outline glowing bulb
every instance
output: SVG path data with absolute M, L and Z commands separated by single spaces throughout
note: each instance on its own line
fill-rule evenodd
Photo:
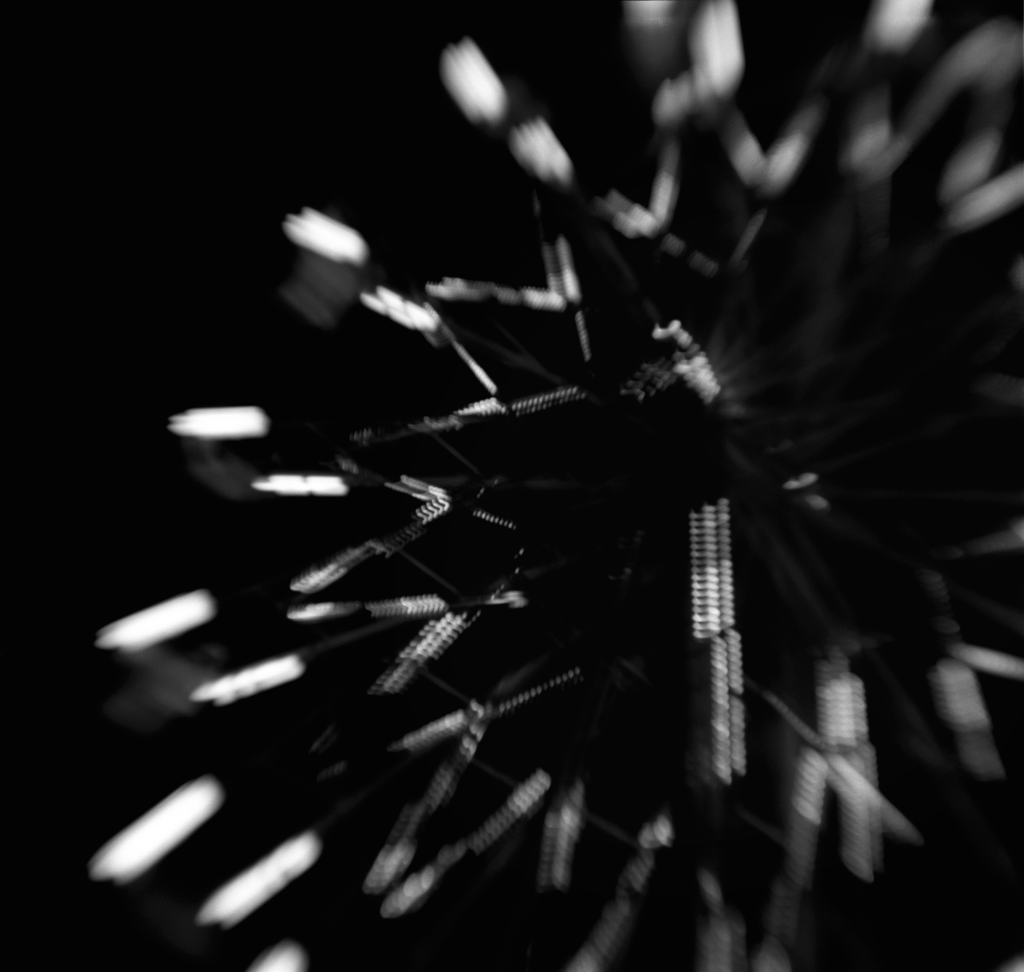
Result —
M 307 972 L 309 965 L 308 955 L 301 945 L 292 940 L 286 940 L 261 953 L 246 972 Z
M 207 623 L 217 615 L 217 603 L 208 590 L 199 590 L 169 600 L 109 624 L 97 632 L 96 646 L 105 649 L 118 649 L 131 652 L 138 651 L 180 635 L 187 631 Z
M 111 880 L 118 884 L 130 882 L 153 866 L 215 814 L 224 802 L 225 794 L 221 785 L 213 776 L 205 776 L 181 787 L 107 843 L 95 854 L 89 863 L 89 874 L 93 881 Z
M 369 257 L 369 248 L 361 235 L 351 228 L 313 209 L 305 207 L 300 215 L 289 215 L 282 225 L 285 235 L 295 244 L 322 255 L 335 262 L 364 265 Z
M 219 924 L 225 928 L 231 928 L 260 907 L 314 864 L 322 852 L 322 842 L 315 832 L 309 831 L 282 844 L 269 855 L 219 889 L 204 904 L 195 919 L 199 925 Z
M 192 409 L 170 417 L 168 429 L 175 434 L 184 437 L 221 440 L 258 438 L 266 436 L 270 427 L 269 417 L 259 407 L 234 407 L 232 408 L 216 408 Z
M 211 682 L 204 683 L 194 690 L 190 697 L 192 701 L 200 702 L 211 701 L 216 705 L 224 705 L 294 680 L 302 676 L 307 668 L 299 655 L 292 654 L 272 659 L 224 676 Z
M 473 123 L 485 122 L 490 125 L 498 125 L 504 118 L 508 109 L 508 96 L 502 83 L 475 42 L 467 36 L 459 44 L 448 46 L 441 55 L 440 72 L 443 84 L 464 115 Z

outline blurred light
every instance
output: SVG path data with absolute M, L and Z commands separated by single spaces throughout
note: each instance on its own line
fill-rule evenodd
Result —
M 952 656 L 975 670 L 1002 677 L 1024 682 L 1024 659 L 1019 657 L 981 647 L 964 644 L 950 646 L 949 652 Z
M 304 623 L 312 623 L 335 618 L 348 616 L 358 611 L 362 608 L 361 602 L 326 602 L 290 606 L 287 611 L 288 620 Z
M 780 137 L 771 147 L 766 156 L 764 174 L 759 185 L 762 195 L 771 198 L 778 196 L 789 187 L 804 165 L 811 147 L 826 114 L 824 100 L 818 99 L 798 110 Z
M 507 114 L 509 101 L 504 86 L 474 41 L 467 37 L 458 44 L 446 47 L 440 58 L 440 70 L 442 81 L 449 94 L 470 122 L 475 123 L 484 122 L 493 126 L 499 124 Z
M 175 637 L 211 621 L 217 615 L 217 602 L 208 590 L 199 590 L 169 600 L 107 625 L 98 632 L 95 644 L 98 648 L 138 651 Z
M 194 409 L 170 417 L 168 429 L 176 435 L 197 438 L 222 440 L 258 438 L 266 436 L 270 427 L 269 417 L 259 407 L 236 407 L 234 408 L 216 408 Z
M 690 47 L 694 65 L 694 76 L 703 101 L 707 96 L 723 101 L 731 98 L 739 86 L 744 71 L 745 63 L 737 10 L 733 0 L 708 0 L 696 11 L 690 32 Z
M 667 25 L 672 22 L 677 4 L 675 0 L 623 0 L 622 7 L 625 21 L 632 26 L 639 26 L 646 27 Z
M 538 118 L 512 129 L 509 136 L 509 146 L 513 155 L 526 172 L 541 181 L 568 189 L 574 178 L 573 166 L 567 154 L 544 118 Z
M 545 818 L 541 847 L 537 884 L 540 891 L 552 889 L 564 892 L 568 890 L 571 879 L 572 860 L 583 824 L 584 785 L 582 780 L 577 779 L 571 790 L 550 808 Z
M 387 918 L 398 917 L 421 906 L 425 897 L 435 884 L 435 868 L 429 865 L 421 871 L 408 877 L 400 887 L 385 899 L 381 908 L 381 916 Z
M 880 807 L 884 827 L 892 836 L 909 843 L 920 845 L 925 841 L 916 827 L 898 810 L 894 807 L 866 777 L 844 757 L 836 754 L 828 754 L 827 759 L 830 770 L 830 780 L 836 787 L 845 787 L 853 797 Z
M 875 0 L 869 12 L 864 32 L 864 41 L 867 46 L 881 52 L 894 53 L 902 53 L 912 45 L 926 25 L 930 16 L 932 0 Z
M 294 495 L 343 496 L 348 494 L 350 490 L 343 478 L 333 475 L 274 474 L 253 481 L 252 488 L 260 491 L 271 492 L 281 495 Z
M 638 841 L 643 848 L 651 849 L 672 846 L 675 836 L 674 828 L 670 817 L 665 813 L 661 813 L 651 822 L 644 825 L 638 837 Z
M 213 776 L 205 776 L 181 787 L 102 847 L 89 862 L 89 874 L 93 881 L 112 880 L 117 884 L 123 884 L 133 880 L 150 868 L 186 839 L 219 810 L 225 799 L 223 787 Z
M 468 366 L 476 378 L 481 383 L 491 396 L 495 396 L 498 391 L 498 387 L 490 377 L 461 344 L 457 341 L 453 341 L 452 344 L 456 352 Z
M 380 548 L 372 543 L 367 543 L 356 547 L 349 548 L 335 555 L 328 560 L 308 568 L 290 581 L 290 590 L 306 594 L 320 591 L 344 576 L 354 567 L 380 552 Z
M 1024 203 L 1024 163 L 1019 163 L 1010 169 L 964 195 L 949 208 L 945 220 L 947 227 L 955 232 L 968 232 L 993 221 L 1012 211 Z
M 559 236 L 555 246 L 560 269 L 561 292 L 569 303 L 579 304 L 582 298 L 579 281 L 575 269 L 571 249 L 567 240 L 563 236 Z
M 269 855 L 219 889 L 204 904 L 195 919 L 199 925 L 218 924 L 227 929 L 239 923 L 311 867 L 321 855 L 322 843 L 316 833 L 309 831 L 282 844 Z
M 766 160 L 762 146 L 750 130 L 745 120 L 738 110 L 732 110 L 721 127 L 722 141 L 733 167 L 745 185 L 749 187 L 757 186 L 763 178 L 766 168 Z
M 360 301 L 368 308 L 410 329 L 430 333 L 437 331 L 440 325 L 440 319 L 432 307 L 413 302 L 382 286 L 378 286 L 375 293 L 360 293 Z
M 351 228 L 313 209 L 307 207 L 302 210 L 301 215 L 288 215 L 282 226 L 286 236 L 295 244 L 317 253 L 336 262 L 354 264 L 358 266 L 365 264 L 369 256 L 369 248 L 360 234 Z
M 661 82 L 652 102 L 651 112 L 654 123 L 661 128 L 670 128 L 681 124 L 697 104 L 695 88 L 692 76 L 687 72 L 675 78 L 666 79 Z
M 294 680 L 302 676 L 306 669 L 305 664 L 297 654 L 290 654 L 259 663 L 200 686 L 192 692 L 191 699 L 198 702 L 212 701 L 216 705 L 224 705 Z
M 368 690 L 370 694 L 392 694 L 404 691 L 419 672 L 420 668 L 429 661 L 435 660 L 480 616 L 478 611 L 471 614 L 467 612 L 449 612 L 439 619 L 429 621 L 400 653 L 396 661 Z
M 292 940 L 285 940 L 262 953 L 250 966 L 247 972 L 307 972 L 309 965 L 309 959 L 304 947 Z
M 1001 132 L 994 128 L 989 128 L 975 134 L 959 147 L 948 161 L 941 178 L 938 190 L 938 199 L 941 204 L 948 205 L 952 203 L 959 197 L 983 183 L 991 174 L 998 160 L 1003 140 Z
M 433 614 L 442 614 L 448 611 L 449 607 L 448 603 L 436 595 L 421 595 L 417 596 L 409 596 L 377 602 L 368 602 L 365 606 L 373 617 L 409 616 L 412 617 Z
M 405 735 L 402 739 L 389 745 L 388 750 L 393 751 L 402 750 L 415 751 L 420 750 L 442 740 L 463 732 L 469 723 L 469 718 L 465 710 L 460 710 L 432 722 L 421 728 Z
M 819 478 L 816 473 L 809 472 L 805 472 L 796 477 L 786 481 L 782 487 L 788 490 L 797 490 L 802 489 L 817 482 Z

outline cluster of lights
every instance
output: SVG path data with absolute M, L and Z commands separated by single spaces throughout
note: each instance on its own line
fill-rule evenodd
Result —
M 404 691 L 426 663 L 439 657 L 469 626 L 480 615 L 478 611 L 474 613 L 464 612 L 449 612 L 439 619 L 428 622 L 406 648 L 402 650 L 393 666 L 380 676 L 369 690 L 370 694 L 392 694 Z
M 497 516 L 479 508 L 472 509 L 472 515 L 485 521 L 505 528 L 511 530 L 518 530 L 517 525 L 511 520 Z
M 876 789 L 878 784 L 875 752 L 868 740 L 867 714 L 863 682 L 850 672 L 847 658 L 838 654 L 830 660 L 819 662 L 817 669 L 817 706 L 820 732 L 826 745 L 834 752 L 839 752 Z M 861 789 L 844 786 L 841 781 L 835 786 L 839 802 L 840 828 L 840 856 L 848 868 L 862 880 L 871 881 L 882 864 L 882 808 L 872 796 L 865 796 Z M 839 779 L 833 774 L 833 782 Z
M 449 604 L 437 595 L 418 595 L 367 603 L 365 607 L 373 617 L 389 617 L 400 616 L 415 617 L 427 615 L 438 615 L 446 613 L 449 608 Z
M 305 594 L 319 592 L 346 575 L 351 569 L 380 552 L 379 547 L 371 541 L 355 547 L 348 548 L 325 561 L 308 568 L 290 581 L 290 589 L 295 592 Z
M 716 775 L 725 783 L 731 782 L 733 774 L 743 775 L 746 763 L 744 717 L 742 698 L 743 678 L 741 639 L 735 625 L 729 502 L 724 497 L 713 504 L 706 504 L 699 510 L 690 512 L 690 543 L 693 638 L 709 646 L 711 667 L 711 703 L 712 763 Z
M 961 638 L 961 629 L 954 616 L 947 586 L 941 573 L 923 569 L 917 575 L 932 604 L 934 612 L 931 625 L 943 642 L 947 655 L 929 671 L 929 680 L 936 711 L 953 733 L 960 763 L 971 775 L 982 781 L 1005 779 L 1005 769 L 995 745 L 991 724 L 979 682 L 971 663 L 981 659 L 990 663 L 998 660 L 999 653 L 964 645 Z M 1018 669 L 1024 669 L 1024 664 L 1017 659 Z
M 582 671 L 578 666 L 574 668 L 532 688 L 518 694 L 500 703 L 495 709 L 493 719 L 502 718 L 514 712 L 524 705 L 532 702 L 550 689 L 558 687 L 566 687 L 579 683 L 582 679 Z
M 508 410 L 506 406 L 496 398 L 489 398 L 471 404 L 462 409 L 458 410 L 454 415 L 461 416 L 487 416 L 487 417 L 506 414 Z
M 508 407 L 517 417 L 545 410 L 549 408 L 568 403 L 587 399 L 587 392 L 577 386 L 570 385 L 560 387 L 551 391 L 525 397 L 511 402 Z
M 471 835 L 454 844 L 443 847 L 432 863 L 407 879 L 386 898 L 381 907 L 381 915 L 386 918 L 400 917 L 421 907 L 451 867 L 470 853 L 478 856 L 509 832 L 513 825 L 522 820 L 527 819 L 537 810 L 544 795 L 550 787 L 550 777 L 543 770 L 539 770 L 515 789 L 504 806 Z
M 403 808 L 384 846 L 377 856 L 364 882 L 363 889 L 366 894 L 382 894 L 405 873 L 415 854 L 417 832 L 424 822 L 451 799 L 482 738 L 488 723 L 488 711 L 478 703 L 472 701 L 468 709 L 464 710 L 465 726 L 461 732 L 460 744 L 455 754 L 439 766 L 420 800 Z
M 959 758 L 964 767 L 976 778 L 984 781 L 1005 779 L 1005 769 L 994 744 L 991 723 L 977 677 L 972 668 L 956 657 L 941 659 L 928 674 L 937 711 L 947 726 L 953 729 Z
M 444 740 L 461 734 L 468 727 L 469 719 L 466 710 L 458 710 L 428 724 L 415 731 L 408 733 L 399 740 L 393 743 L 388 747 L 390 751 L 399 751 L 403 750 L 416 753 L 431 747 Z
M 669 846 L 675 837 L 671 822 L 665 813 L 659 813 L 655 819 L 644 825 L 639 836 L 640 848 L 627 864 L 619 878 L 615 894 L 605 907 L 598 921 L 585 942 L 565 967 L 565 972 L 602 972 L 612 966 L 619 954 L 638 909 L 640 899 L 645 891 L 655 864 L 655 853 L 658 848 Z
M 570 790 L 553 803 L 546 814 L 541 845 L 537 884 L 538 891 L 556 890 L 563 892 L 568 891 L 571 879 L 572 858 L 584 823 L 584 785 L 582 779 L 577 779 Z
M 410 329 L 430 333 L 438 331 L 441 326 L 441 321 L 436 311 L 428 305 L 408 300 L 387 288 L 379 285 L 373 293 L 365 292 L 360 295 L 360 301 L 368 308 Z
M 445 277 L 440 283 L 428 283 L 426 287 L 427 293 L 432 297 L 448 301 L 482 301 L 492 298 L 505 305 L 512 306 L 524 306 L 537 310 L 560 312 L 566 309 L 566 299 L 560 292 L 551 289 L 545 290 L 529 287 L 517 288 L 507 287 L 488 282 L 464 280 L 460 278 Z

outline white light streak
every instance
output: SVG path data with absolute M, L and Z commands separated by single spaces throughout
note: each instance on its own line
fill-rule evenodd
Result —
M 292 940 L 285 940 L 260 954 L 246 972 L 307 972 L 309 965 L 309 958 L 304 948 L 298 943 Z
M 234 926 L 251 914 L 312 866 L 322 853 L 322 842 L 316 833 L 308 831 L 282 844 L 269 855 L 216 891 L 202 906 L 195 920 L 201 925 L 219 924 L 226 929 Z
M 1003 173 L 960 197 L 948 210 L 945 219 L 946 227 L 955 232 L 966 232 L 974 230 L 1003 216 L 1024 204 L 1024 163 L 1019 163 Z
M 291 654 L 268 660 L 203 684 L 194 690 L 190 697 L 192 701 L 201 702 L 211 701 L 217 706 L 226 705 L 301 677 L 307 668 L 299 655 Z
M 475 42 L 467 36 L 459 44 L 446 46 L 440 58 L 440 72 L 442 81 L 449 94 L 469 121 L 475 124 L 482 122 L 494 126 L 500 124 L 507 114 L 509 102 L 504 86 Z
M 564 892 L 568 890 L 571 879 L 572 860 L 583 824 L 584 788 L 583 781 L 578 779 L 570 790 L 548 810 L 544 823 L 537 883 L 540 891 L 552 889 Z
M 177 436 L 218 440 L 233 440 L 266 437 L 270 428 L 270 419 L 262 409 L 253 406 L 245 407 L 191 409 L 170 417 L 168 429 Z
M 326 602 L 294 605 L 287 609 L 287 619 L 302 623 L 312 623 L 350 615 L 358 611 L 362 608 L 361 602 Z
M 131 652 L 142 650 L 156 644 L 173 638 L 211 621 L 217 615 L 217 603 L 209 590 L 198 590 L 161 603 L 107 625 L 97 633 L 96 647 Z
M 289 496 L 343 496 L 349 494 L 350 488 L 342 477 L 331 475 L 273 474 L 253 481 L 251 486 L 255 490 Z
M 181 787 L 104 845 L 89 862 L 89 875 L 93 881 L 111 880 L 120 885 L 132 881 L 150 868 L 186 839 L 217 812 L 226 798 L 222 785 L 213 776 L 205 776 Z
M 1024 659 L 1019 657 L 981 647 L 965 644 L 950 646 L 949 652 L 952 656 L 975 670 L 1002 677 L 1024 682 Z
M 381 315 L 389 318 L 407 328 L 433 334 L 439 329 L 441 321 L 435 310 L 428 305 L 413 302 L 382 286 L 378 286 L 374 293 L 365 292 L 360 294 L 360 300 L 363 305 Z
M 351 228 L 313 209 L 305 207 L 299 215 L 288 215 L 282 225 L 285 235 L 296 245 L 317 253 L 335 262 L 353 264 L 359 266 L 365 264 L 369 257 L 369 248 L 362 236 Z
M 513 155 L 526 172 L 540 180 L 563 189 L 569 188 L 575 177 L 571 160 L 544 118 L 538 118 L 512 129 L 509 136 L 509 147 Z
M 825 116 L 825 102 L 818 99 L 804 106 L 794 115 L 782 135 L 771 147 L 766 155 L 765 170 L 759 185 L 760 193 L 767 198 L 775 198 L 788 188 L 802 169 Z
M 739 86 L 744 71 L 745 63 L 737 10 L 732 0 L 706 0 L 694 16 L 689 38 L 691 52 L 694 63 L 694 75 L 697 87 L 704 95 L 720 100 L 731 98 Z

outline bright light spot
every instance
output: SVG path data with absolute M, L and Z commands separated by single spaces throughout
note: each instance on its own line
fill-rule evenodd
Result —
M 474 41 L 465 37 L 459 44 L 448 46 L 441 55 L 440 68 L 442 82 L 467 119 L 474 123 L 484 122 L 491 125 L 498 125 L 504 118 L 508 109 L 508 97 L 502 83 Z
M 403 884 L 386 898 L 381 907 L 381 917 L 390 918 L 397 917 L 417 908 L 423 903 L 423 899 L 434 885 L 435 871 L 433 865 L 429 865 L 421 871 L 407 878 Z
M 652 102 L 652 120 L 660 127 L 667 128 L 680 124 L 696 105 L 696 92 L 693 80 L 689 73 L 684 73 L 676 78 L 664 80 L 659 87 Z
M 306 669 L 305 663 L 296 655 L 292 654 L 271 659 L 204 684 L 193 691 L 190 697 L 192 701 L 199 702 L 211 701 L 216 705 L 225 705 L 296 679 L 302 676 Z
M 813 484 L 817 482 L 819 478 L 817 474 L 810 472 L 806 472 L 798 476 L 785 482 L 782 486 L 788 490 L 797 490 Z
M 313 209 L 305 207 L 300 215 L 288 215 L 282 226 L 287 237 L 294 243 L 337 262 L 364 265 L 369 257 L 369 248 L 362 236 L 351 228 Z
M 362 608 L 361 602 L 329 602 L 325 603 L 313 603 L 288 607 L 287 614 L 288 619 L 298 622 L 314 622 L 351 615 Z
M 118 885 L 130 882 L 153 866 L 215 814 L 224 802 L 225 794 L 221 785 L 213 776 L 205 776 L 181 787 L 102 847 L 89 862 L 89 874 L 93 881 L 112 880 Z
M 431 306 L 414 303 L 383 287 L 379 286 L 375 293 L 361 293 L 360 299 L 364 306 L 410 329 L 431 332 L 436 331 L 440 324 L 440 318 Z
M 98 632 L 95 644 L 98 648 L 138 651 L 175 637 L 212 620 L 217 615 L 217 604 L 209 590 L 199 590 L 169 600 L 107 625 Z
M 236 407 L 234 408 L 217 408 L 193 409 L 170 417 L 168 429 L 175 434 L 184 437 L 225 440 L 257 438 L 266 436 L 270 427 L 269 417 L 259 407 Z
M 970 231 L 997 219 L 1024 204 L 1024 162 L 1019 164 L 961 197 L 949 210 L 946 219 L 947 226 L 954 231 L 963 232 Z
M 301 945 L 291 940 L 284 940 L 261 954 L 249 968 L 246 972 L 307 972 L 309 965 L 308 955 Z
M 713 97 L 720 100 L 728 99 L 734 94 L 739 85 L 743 75 L 745 64 L 737 10 L 733 0 L 709 0 L 700 7 L 695 16 L 690 34 L 690 45 L 698 88 L 702 88 Z
M 987 129 L 974 136 L 958 148 L 946 165 L 938 190 L 938 197 L 941 204 L 948 205 L 960 196 L 983 183 L 991 174 L 995 166 L 1002 147 L 1002 135 L 997 129 Z
M 348 494 L 350 488 L 340 476 L 325 475 L 275 474 L 252 482 L 252 488 L 260 491 L 273 492 L 282 495 L 301 495 L 342 496 Z
M 264 859 L 223 886 L 206 901 L 195 918 L 199 925 L 218 924 L 225 928 L 231 928 L 260 907 L 314 864 L 321 854 L 322 844 L 316 833 L 309 831 L 282 844 Z
M 1019 657 L 981 647 L 964 644 L 960 644 L 949 648 L 950 654 L 973 669 L 995 675 L 1020 681 L 1024 681 L 1024 659 Z
M 509 136 L 509 147 L 514 157 L 527 172 L 541 181 L 554 184 L 562 188 L 569 188 L 574 178 L 573 166 L 566 152 L 545 120 L 539 117 L 513 129 Z
M 864 39 L 866 45 L 880 51 L 899 53 L 905 51 L 916 39 L 927 23 L 931 12 L 932 0 L 876 0 L 869 13 L 865 28 Z

